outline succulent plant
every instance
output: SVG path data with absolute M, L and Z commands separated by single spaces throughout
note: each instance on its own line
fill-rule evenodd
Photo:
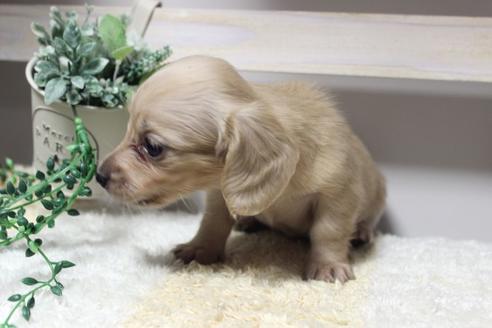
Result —
M 36 60 L 34 67 L 34 80 L 38 87 L 44 91 L 46 105 L 61 100 L 71 105 L 90 105 L 110 108 L 125 105 L 134 87 L 162 66 L 171 54 L 171 49 L 167 46 L 155 51 L 148 49 L 140 38 L 127 29 L 129 19 L 125 16 L 117 17 L 108 14 L 97 20 L 92 19 L 92 7 L 86 6 L 86 15 L 82 23 L 78 23 L 78 14 L 73 11 L 66 12 L 65 17 L 55 6 L 50 9 L 50 32 L 37 23 L 32 23 L 32 29 L 42 48 L 35 54 Z

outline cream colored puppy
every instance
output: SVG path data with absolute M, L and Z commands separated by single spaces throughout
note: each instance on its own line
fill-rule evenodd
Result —
M 120 199 L 142 205 L 163 206 L 195 190 L 207 190 L 206 211 L 197 234 L 190 242 L 177 246 L 173 253 L 185 262 L 195 260 L 206 265 L 222 259 L 226 241 L 237 218 L 252 217 L 269 226 L 287 233 L 310 237 L 311 248 L 305 271 L 305 279 L 346 282 L 354 277 L 349 260 L 350 241 L 354 239 L 370 242 L 377 222 L 385 204 L 385 184 L 369 153 L 352 131 L 326 94 L 311 85 L 296 82 L 270 85 L 251 84 L 245 81 L 230 64 L 220 59 L 202 56 L 192 56 L 171 63 L 148 79 L 138 90 L 129 108 L 130 118 L 125 138 L 100 166 L 97 179 L 109 192 Z

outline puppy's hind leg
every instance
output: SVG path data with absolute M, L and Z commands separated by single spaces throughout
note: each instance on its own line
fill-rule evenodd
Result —
M 357 248 L 370 244 L 374 241 L 374 236 L 376 227 L 380 220 L 385 206 L 385 190 L 383 186 L 377 196 L 377 198 L 369 212 L 364 214 L 365 215 L 362 219 L 358 221 L 357 225 L 356 230 L 353 235 L 351 241 L 352 247 Z
M 350 242 L 354 224 L 353 211 L 352 206 L 332 207 L 332 208 L 320 201 L 316 210 L 313 223 L 309 233 L 311 246 L 308 262 L 305 271 L 304 278 L 334 282 L 337 280 L 343 283 L 349 280 L 355 279 L 349 259 Z
M 380 215 L 360 221 L 357 225 L 356 230 L 351 239 L 351 244 L 353 248 L 359 248 L 363 246 L 372 244 L 374 238 L 375 228 L 380 219 Z

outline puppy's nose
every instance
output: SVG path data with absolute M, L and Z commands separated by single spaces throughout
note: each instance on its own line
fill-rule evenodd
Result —
M 104 188 L 105 188 L 109 180 L 109 176 L 104 174 L 100 172 L 97 172 L 96 175 L 96 181 Z

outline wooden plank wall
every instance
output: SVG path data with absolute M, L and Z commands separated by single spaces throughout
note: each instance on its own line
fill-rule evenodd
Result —
M 308 12 L 225 10 L 199 10 L 162 8 L 157 10 L 147 32 L 146 39 L 152 47 L 159 47 L 169 43 L 174 51 L 174 59 L 194 54 L 204 54 L 222 57 L 228 60 L 241 70 L 249 71 L 335 75 L 478 82 L 492 82 L 492 18 L 386 15 Z M 0 5 L 0 60 L 27 61 L 37 47 L 29 27 L 32 20 L 47 24 L 48 6 Z M 98 7 L 95 12 L 119 14 L 130 10 L 122 7 Z M 83 12 L 83 6 L 62 7 L 62 10 L 73 9 Z

